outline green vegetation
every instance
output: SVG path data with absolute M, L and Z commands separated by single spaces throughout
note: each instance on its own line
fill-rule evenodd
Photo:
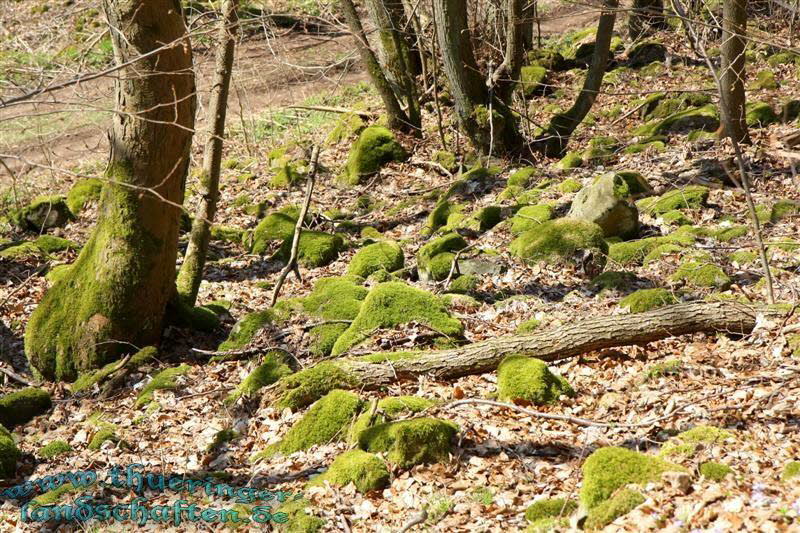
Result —
M 88 447 L 91 450 L 99 450 L 104 442 L 110 441 L 114 443 L 118 443 L 121 441 L 112 427 L 104 427 L 97 431 L 89 442 Z
M 120 368 L 120 361 L 115 361 L 106 365 L 99 370 L 82 373 L 78 378 L 71 386 L 71 390 L 73 394 L 85 391 L 92 387 L 95 384 L 101 382 L 115 372 Z M 154 359 L 157 354 L 157 349 L 151 346 L 144 348 L 131 356 L 130 360 L 125 365 L 130 371 L 138 368 Z
M 399 244 L 393 241 L 381 241 L 366 246 L 358 251 L 352 258 L 347 270 L 348 274 L 359 276 L 365 278 L 379 270 L 384 270 L 388 272 L 392 272 L 403 267 L 404 263 L 404 255 L 402 249 Z
M 11 433 L 2 425 L 0 425 L 0 479 L 11 478 L 14 476 L 17 461 L 21 458 L 21 454 L 17 446 Z
M 553 215 L 553 207 L 545 204 L 525 206 L 523 207 L 511 218 L 511 231 L 513 235 L 518 235 L 526 231 L 533 230 L 539 227 L 542 223 L 551 219 Z
M 545 362 L 538 359 L 520 356 L 509 356 L 502 361 L 498 368 L 498 398 L 503 401 L 525 400 L 536 405 L 542 405 L 556 402 L 561 395 L 574 396 L 575 392 L 565 378 L 552 373 Z
M 665 443 L 662 447 L 659 456 L 666 457 L 676 456 L 691 457 L 703 446 L 722 443 L 735 436 L 732 432 L 722 429 L 710 426 L 697 426 L 687 431 L 680 433 Z
M 619 301 L 619 308 L 628 308 L 631 313 L 638 313 L 645 312 L 660 307 L 677 303 L 677 300 L 671 292 L 662 288 L 656 288 L 652 289 L 641 289 L 634 292 Z
M 272 384 L 276 382 L 280 379 L 292 373 L 291 369 L 281 361 L 280 352 L 273 351 L 265 355 L 262 363 L 253 370 L 240 384 L 237 388 L 226 397 L 225 403 L 229 405 L 235 403 L 240 397 L 252 397 L 262 388 Z
M 332 485 L 341 487 L 353 482 L 359 493 L 364 493 L 385 488 L 389 483 L 390 474 L 383 460 L 375 455 L 359 450 L 350 450 L 339 455 L 330 466 L 327 471 L 313 479 L 308 486 L 323 485 L 326 481 Z
M 344 244 L 342 237 L 336 234 L 329 234 L 321 231 L 301 230 L 297 252 L 298 260 L 300 264 L 309 268 L 315 268 L 327 265 L 336 259 Z M 284 261 L 288 261 L 290 257 L 293 235 L 285 239 L 279 251 L 279 257 Z
M 416 418 L 414 419 L 383 423 L 371 427 L 360 433 L 358 437 L 359 447 L 370 452 L 388 452 L 387 459 L 392 463 L 405 468 L 418 464 L 447 461 L 452 447 L 452 439 L 458 431 L 458 426 L 452 422 L 431 418 Z
M 243 348 L 252 341 L 255 336 L 260 330 L 274 321 L 274 313 L 270 310 L 265 310 L 252 313 L 246 315 L 235 324 L 226 340 L 218 346 L 217 351 L 224 352 L 239 350 Z M 233 358 L 230 356 L 221 355 L 217 357 L 223 360 Z
M 683 368 L 683 362 L 678 359 L 672 359 L 662 363 L 658 363 L 650 366 L 645 374 L 644 380 L 645 382 L 668 375 L 673 375 L 679 373 Z
M 17 426 L 25 424 L 35 417 L 44 413 L 52 407 L 52 401 L 49 393 L 44 389 L 33 387 L 28 387 L 0 397 L 0 425 L 12 429 Z
M 343 182 L 349 185 L 359 185 L 364 178 L 375 173 L 385 164 L 392 161 L 404 161 L 408 156 L 406 150 L 395 140 L 394 136 L 387 128 L 380 126 L 370 126 L 362 131 L 353 147 L 348 159 L 345 172 L 342 177 Z
M 781 474 L 781 481 L 786 482 L 796 478 L 800 477 L 800 461 L 790 461 L 785 465 L 783 470 Z
M 153 401 L 154 392 L 157 390 L 172 390 L 178 387 L 177 378 L 188 373 L 191 369 L 190 365 L 182 364 L 181 366 L 165 369 L 152 377 L 151 381 L 138 393 L 134 407 L 138 408 L 146 405 Z
M 570 515 L 577 510 L 578 506 L 577 501 L 563 498 L 552 498 L 550 499 L 542 499 L 535 502 L 526 509 L 525 517 L 528 522 L 536 522 L 543 519 Z
M 681 264 L 671 279 L 677 281 L 683 281 L 689 285 L 694 287 L 719 289 L 723 290 L 730 286 L 732 282 L 731 278 L 718 266 L 714 264 L 702 261 L 688 261 Z
M 466 247 L 466 241 L 459 235 L 455 233 L 449 233 L 445 235 L 429 242 L 420 248 L 417 255 L 417 262 L 418 270 L 422 279 L 427 279 L 439 281 L 447 278 L 456 252 Z
M 708 199 L 709 191 L 708 187 L 697 185 L 692 185 L 681 188 L 672 190 L 665 193 L 659 197 L 650 197 L 640 200 L 636 204 L 639 209 L 650 214 L 658 214 L 662 215 L 674 210 L 689 209 L 694 209 L 699 208 L 705 205 Z
M 601 268 L 605 264 L 608 247 L 603 237 L 603 230 L 593 223 L 571 219 L 563 218 L 544 222 L 534 230 L 524 232 L 511 243 L 510 249 L 512 254 L 529 262 L 548 261 L 573 261 L 577 251 L 593 253 L 593 260 Z
M 729 474 L 734 472 L 729 466 L 713 461 L 703 462 L 699 467 L 699 472 L 703 477 L 712 481 L 722 481 Z
M 584 525 L 584 529 L 590 531 L 600 530 L 618 518 L 628 513 L 638 506 L 645 502 L 644 496 L 636 491 L 628 489 L 622 489 L 614 494 L 611 498 L 599 504 L 590 510 Z
M 71 452 L 73 449 L 66 441 L 60 440 L 54 440 L 40 448 L 37 454 L 40 457 L 46 459 L 52 459 L 64 454 Z
M 94 178 L 84 179 L 79 181 L 71 188 L 66 197 L 66 202 L 69 209 L 75 215 L 79 214 L 87 204 L 99 200 L 103 184 L 101 180 Z

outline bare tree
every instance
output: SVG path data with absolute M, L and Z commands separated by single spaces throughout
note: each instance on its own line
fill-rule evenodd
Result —
M 726 132 L 738 142 L 749 143 L 749 138 L 746 120 L 746 100 L 744 83 L 746 58 L 745 52 L 747 25 L 747 0 L 723 0 L 723 42 L 721 48 L 721 68 L 720 79 L 723 91 L 727 96 L 723 105 L 727 106 L 727 113 L 730 118 L 730 125 L 731 131 Z
M 651 33 L 655 29 L 665 27 L 664 8 L 663 0 L 633 0 L 633 8 L 630 13 L 628 23 L 628 32 L 631 39 L 638 39 Z

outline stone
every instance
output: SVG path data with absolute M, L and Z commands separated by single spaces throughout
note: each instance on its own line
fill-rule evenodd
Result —
M 605 237 L 617 236 L 626 239 L 633 238 L 638 234 L 639 224 L 637 207 L 629 200 L 631 194 L 627 182 L 618 174 L 609 173 L 602 176 L 591 186 L 585 187 L 577 193 L 567 216 L 571 218 L 583 220 L 596 224 L 602 228 Z

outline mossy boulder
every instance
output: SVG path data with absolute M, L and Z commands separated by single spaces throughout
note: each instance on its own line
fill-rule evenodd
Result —
M 733 473 L 733 469 L 724 464 L 712 461 L 708 461 L 701 464 L 700 463 L 699 470 L 700 475 L 709 480 L 719 482 L 726 478 L 729 474 Z
M 331 391 L 314 403 L 305 415 L 293 425 L 281 440 L 253 457 L 254 462 L 278 453 L 287 455 L 299 451 L 308 450 L 311 446 L 323 444 L 344 439 L 348 424 L 356 417 L 362 408 L 362 402 L 357 395 L 347 391 L 337 389 Z
M 70 211 L 75 215 L 79 214 L 89 203 L 99 201 L 103 185 L 101 180 L 96 178 L 91 178 L 78 181 L 70 190 L 66 197 L 66 203 Z
M 108 427 L 104 427 L 95 432 L 95 433 L 89 442 L 88 449 L 95 451 L 100 449 L 105 442 L 110 441 L 114 443 L 118 443 L 122 441 L 117 435 L 115 429 Z
M 348 277 L 331 277 L 318 280 L 311 294 L 302 300 L 302 306 L 304 311 L 313 316 L 326 320 L 339 320 L 344 321 L 356 319 L 362 303 L 368 294 L 368 290 Z M 308 331 L 311 341 L 309 349 L 314 356 L 329 356 L 336 341 L 348 327 L 347 323 L 339 322 L 318 325 Z
M 49 235 L 40 235 L 37 239 L 10 246 L 0 251 L 0 258 L 12 260 L 22 260 L 36 258 L 47 258 L 49 255 L 69 250 L 74 250 L 80 248 L 76 243 L 66 239 Z
M 332 350 L 332 355 L 340 355 L 359 343 L 365 340 L 376 330 L 382 328 L 391 328 L 414 321 L 421 323 L 446 336 L 459 337 L 463 334 L 463 326 L 460 321 L 452 317 L 439 299 L 430 293 L 410 286 L 402 282 L 391 281 L 376 285 L 368 294 L 358 314 L 351 325 L 337 340 Z
M 722 268 L 715 264 L 701 260 L 683 262 L 670 279 L 674 281 L 683 281 L 688 285 L 693 287 L 725 290 L 731 285 L 732 281 Z
M 277 513 L 282 513 L 287 515 L 288 521 L 281 524 L 275 522 L 274 529 L 281 533 L 318 533 L 326 524 L 325 520 L 309 512 L 309 505 L 305 499 L 287 501 L 277 509 Z M 245 511 L 239 514 L 242 516 L 249 515 L 251 511 Z
M 589 286 L 595 290 L 624 290 L 634 285 L 638 279 L 636 275 L 630 272 L 622 271 L 606 271 L 592 279 Z
M 635 508 L 645 502 L 645 497 L 640 493 L 634 490 L 628 489 L 623 489 L 618 491 L 609 499 L 599 504 L 590 510 L 584 524 L 584 530 L 591 531 L 601 530 L 618 518 L 627 514 Z
M 768 103 L 755 101 L 757 102 L 748 102 L 746 105 L 746 122 L 749 127 L 761 128 L 779 122 L 779 117 Z
M 630 484 L 643 484 L 659 481 L 663 473 L 667 471 L 685 472 L 684 468 L 655 457 L 650 456 L 620 447 L 603 447 L 591 454 L 583 464 L 583 482 L 580 494 L 580 499 L 584 506 L 590 510 L 607 500 L 613 495 L 616 490 Z
M 64 196 L 54 195 L 48 196 L 41 196 L 34 198 L 28 206 L 24 207 L 16 213 L 13 217 L 16 223 L 20 228 L 38 232 L 52 228 L 63 226 L 74 218 L 68 206 Z
M 139 393 L 133 407 L 138 408 L 146 405 L 153 401 L 155 391 L 160 390 L 173 390 L 179 387 L 178 378 L 188 373 L 191 369 L 190 365 L 183 364 L 177 367 L 168 368 L 161 371 L 152 377 L 151 381 L 146 384 Z
M 704 447 L 723 444 L 730 439 L 734 438 L 734 434 L 730 431 L 715 427 L 701 425 L 680 433 L 666 442 L 662 447 L 660 452 L 660 456 L 665 457 L 681 457 L 690 458 L 694 456 L 698 451 Z
M 666 236 L 649 237 L 631 241 L 610 244 L 608 255 L 611 260 L 623 266 L 640 264 L 656 250 L 665 245 L 684 246 L 688 246 L 694 243 L 696 239 L 690 232 L 676 232 Z
M 537 94 L 540 94 L 545 86 L 547 71 L 545 67 L 538 65 L 523 66 L 520 72 L 520 88 L 524 97 L 528 98 Z
M 455 256 L 455 252 L 466 247 L 467 243 L 461 236 L 456 233 L 448 233 L 429 242 L 420 248 L 417 254 L 417 266 L 420 279 L 424 281 L 440 281 L 446 279 L 450 271 L 452 262 Z
M 510 248 L 512 254 L 528 262 L 546 261 L 555 263 L 564 262 L 576 262 L 584 260 L 589 254 L 595 270 L 601 271 L 605 264 L 608 251 L 608 246 L 604 239 L 604 234 L 602 228 L 590 222 L 567 218 L 545 221 L 535 229 L 523 233 L 511 243 Z
M 364 493 L 385 488 L 389 483 L 390 474 L 383 460 L 376 455 L 359 450 L 350 450 L 339 455 L 325 472 L 312 480 L 307 486 L 315 486 L 322 485 L 326 482 L 341 488 L 352 482 L 358 492 Z
M 273 351 L 264 356 L 262 362 L 251 372 L 247 376 L 226 398 L 224 403 L 228 405 L 235 403 L 240 397 L 253 397 L 261 388 L 271 385 L 286 376 L 293 372 L 283 361 L 280 352 Z
M 645 99 L 643 103 L 642 114 L 643 118 L 649 119 L 662 119 L 679 112 L 707 105 L 712 103 L 712 99 L 710 95 L 705 93 L 686 93 L 678 96 L 667 98 L 664 93 L 656 93 Z
M 329 134 L 326 140 L 327 144 L 338 144 L 359 134 L 366 126 L 365 122 L 358 114 L 352 113 L 344 113 L 339 119 L 334 127 Z
M 662 215 L 673 210 L 690 209 L 695 209 L 703 207 L 706 203 L 708 199 L 710 191 L 708 187 L 697 185 L 691 185 L 681 188 L 672 190 L 665 193 L 658 197 L 650 197 L 639 200 L 636 204 L 639 209 L 650 214 Z
M 574 500 L 562 498 L 553 498 L 549 499 L 541 499 L 535 502 L 528 507 L 525 512 L 525 517 L 528 522 L 536 522 L 543 519 L 559 517 L 567 517 L 576 511 L 578 507 L 578 503 Z
M 0 425 L 0 479 L 12 478 L 15 474 L 17 461 L 21 458 L 21 454 L 15 442 L 12 434 L 2 425 Z
M 273 311 L 269 310 L 264 310 L 248 314 L 241 318 L 234 326 L 229 334 L 227 339 L 218 346 L 217 351 L 224 352 L 239 350 L 247 346 L 261 329 L 272 323 L 275 319 Z M 229 357 L 223 356 L 219 356 L 223 360 Z
M 314 268 L 328 265 L 336 259 L 344 245 L 344 241 L 340 235 L 318 231 L 308 230 L 301 230 L 297 252 L 298 262 L 302 265 L 308 268 Z M 284 262 L 290 259 L 293 236 L 290 236 L 283 242 L 278 255 Z
M 4 395 L 0 398 L 0 425 L 12 429 L 19 425 L 23 425 L 35 417 L 45 413 L 52 407 L 52 402 L 50 394 L 46 390 L 36 387 L 28 387 L 12 393 Z
M 692 220 L 687 217 L 684 213 L 677 209 L 674 209 L 662 214 L 660 218 L 662 222 L 666 224 L 675 226 L 690 225 L 692 224 Z
M 534 205 L 525 206 L 518 210 L 516 214 L 511 219 L 511 233 L 514 235 L 519 235 L 527 231 L 537 229 L 543 223 L 553 218 L 553 207 L 547 204 Z
M 772 71 L 768 70 L 763 70 L 756 73 L 755 79 L 750 83 L 750 88 L 754 90 L 773 90 L 778 88 L 778 84 Z
M 632 193 L 627 181 L 620 174 L 608 173 L 602 176 L 590 186 L 582 189 L 575 197 L 567 217 L 582 220 L 601 226 L 605 237 L 617 236 L 626 239 L 636 236 L 639 229 L 638 210 L 630 199 Z
M 57 457 L 69 453 L 74 449 L 64 440 L 54 440 L 42 447 L 41 447 L 37 453 L 38 456 L 45 459 L 53 459 Z
M 784 467 L 781 474 L 781 481 L 786 482 L 796 478 L 800 477 L 800 461 L 789 461 Z
M 452 441 L 458 430 L 458 426 L 452 422 L 433 418 L 416 418 L 414 419 L 383 423 L 368 428 L 359 435 L 358 442 L 360 449 L 371 452 L 387 452 L 387 459 L 392 463 L 402 467 L 407 468 L 417 464 L 442 462 L 447 460 L 452 449 Z
M 475 290 L 479 284 L 479 280 L 476 276 L 469 274 L 457 276 L 457 279 L 452 280 L 448 288 L 447 287 L 448 292 L 456 294 L 466 294 Z
M 251 252 L 255 254 L 263 254 L 267 252 L 272 242 L 279 241 L 284 241 L 292 238 L 300 211 L 295 208 L 286 208 L 279 211 L 271 213 L 259 222 L 253 233 L 252 239 Z
M 660 307 L 677 303 L 677 300 L 671 292 L 662 288 L 656 288 L 652 289 L 641 289 L 634 292 L 619 301 L 619 308 L 627 308 L 632 313 L 638 313 L 645 312 Z
M 361 184 L 364 178 L 376 173 L 387 163 L 393 161 L 404 161 L 408 156 L 407 151 L 395 140 L 394 136 L 387 128 L 380 126 L 370 126 L 361 132 L 349 155 L 345 171 L 341 180 L 348 185 L 356 185 Z
M 386 397 L 377 402 L 376 410 L 373 414 L 370 409 L 365 409 L 359 417 L 353 422 L 348 433 L 348 441 L 352 443 L 357 443 L 361 433 L 372 426 L 389 422 L 394 420 L 401 415 L 420 413 L 437 404 L 432 400 L 417 396 L 398 396 L 394 397 Z
M 662 119 L 657 119 L 649 122 L 634 130 L 634 134 L 640 137 L 647 138 L 662 135 L 685 133 L 696 130 L 711 131 L 717 130 L 720 124 L 718 108 L 713 104 L 709 104 L 701 107 L 692 108 L 674 113 Z
M 355 275 L 364 278 L 379 270 L 383 270 L 390 272 L 403 268 L 404 264 L 404 255 L 402 249 L 399 244 L 393 241 L 380 241 L 361 248 L 352 258 L 347 270 L 348 274 Z
M 629 68 L 640 68 L 650 64 L 655 61 L 662 62 L 666 60 L 667 49 L 663 44 L 652 41 L 644 41 L 633 46 L 628 53 L 628 59 L 626 63 Z
M 498 398 L 502 401 L 525 401 L 537 405 L 543 405 L 555 402 L 562 395 L 575 396 L 574 390 L 564 377 L 552 373 L 545 362 L 538 359 L 521 356 L 509 356 L 502 361 L 498 368 Z
M 286 189 L 291 188 L 301 182 L 305 176 L 305 167 L 301 166 L 301 164 L 294 162 L 286 162 L 275 169 L 274 168 L 275 173 L 272 177 L 269 182 L 270 187 L 274 189 Z
M 568 194 L 575 193 L 581 190 L 583 186 L 579 181 L 571 178 L 568 178 L 560 183 L 556 186 L 556 190 L 563 193 Z
M 507 180 L 507 186 L 514 187 L 525 188 L 532 184 L 533 179 L 540 173 L 536 167 L 523 167 L 510 174 Z
M 588 146 L 581 155 L 584 162 L 596 165 L 607 165 L 614 156 L 619 148 L 619 142 L 614 138 L 606 136 L 599 136 L 591 139 Z
M 580 154 L 576 152 L 567 152 L 556 164 L 556 168 L 563 170 L 567 170 L 577 168 L 582 166 L 584 162 Z

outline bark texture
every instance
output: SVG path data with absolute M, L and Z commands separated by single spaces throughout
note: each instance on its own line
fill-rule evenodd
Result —
M 215 73 L 208 106 L 209 136 L 205 145 L 200 182 L 200 200 L 196 209 L 185 257 L 177 278 L 177 288 L 179 297 L 187 304 L 191 306 L 195 304 L 204 269 L 210 238 L 211 225 L 215 217 L 219 195 L 219 182 L 229 89 L 231 80 L 236 38 L 238 30 L 238 0 L 226 0 L 223 6 L 215 62 Z
M 494 77 L 497 84 L 496 90 L 499 98 L 506 104 L 510 106 L 510 97 L 519 79 L 524 60 L 526 37 L 525 23 L 523 18 L 524 0 L 507 0 L 506 29 L 506 48 L 504 60 Z
M 133 345 L 143 346 L 156 343 L 160 338 L 166 304 L 174 292 L 179 214 L 183 199 L 195 111 L 195 84 L 192 66 L 192 53 L 178 0 L 106 0 L 104 7 L 110 25 L 116 64 L 126 63 L 148 52 L 159 51 L 121 70 L 116 85 L 116 110 L 111 137 L 111 153 L 101 200 L 98 223 L 70 272 L 47 291 L 30 319 L 25 336 L 25 351 L 33 368 L 47 379 L 74 380 L 80 371 L 99 367 L 133 350 Z
M 723 0 L 723 33 L 721 51 L 721 65 L 720 80 L 724 97 L 720 105 L 725 106 L 723 116 L 727 110 L 728 121 L 724 121 L 724 128 L 729 129 L 726 133 L 738 142 L 749 142 L 745 105 L 746 101 L 744 82 L 746 60 L 745 55 L 745 37 L 747 29 L 747 0 Z

